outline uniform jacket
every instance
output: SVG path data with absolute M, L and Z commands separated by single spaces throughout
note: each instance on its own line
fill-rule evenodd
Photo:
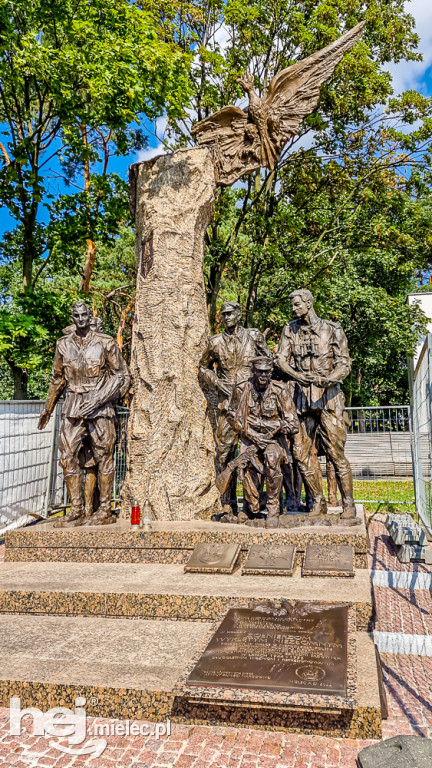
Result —
M 299 431 L 299 423 L 295 406 L 287 385 L 282 382 L 271 380 L 266 390 L 262 394 L 257 390 L 252 378 L 235 386 L 228 406 L 227 417 L 241 437 L 254 441 L 254 436 L 256 432 L 263 436 L 277 438 L 278 434 L 294 434 Z
M 264 335 L 257 329 L 238 326 L 233 334 L 223 332 L 212 337 L 200 361 L 200 367 L 204 369 L 210 369 L 217 363 L 219 377 L 226 379 L 231 388 L 238 382 L 243 381 L 251 375 L 252 371 L 251 360 L 258 356 L 271 357 L 271 353 L 267 346 Z
M 86 399 L 92 398 L 96 395 L 100 404 L 91 415 L 91 419 L 100 416 L 115 416 L 114 404 L 119 396 L 127 392 L 130 385 L 130 374 L 116 342 L 111 336 L 92 330 L 83 339 L 68 327 L 64 336 L 57 341 L 53 367 L 52 379 L 45 408 L 51 413 L 57 401 L 66 387 L 66 396 L 61 416 L 79 418 L 80 407 Z
M 293 368 L 299 372 L 311 373 L 321 377 L 336 378 L 342 381 L 350 373 L 351 365 L 347 339 L 343 330 L 337 323 L 319 318 L 314 324 L 306 326 L 297 319 L 285 325 L 280 340 L 276 357 L 276 365 L 279 359 L 283 359 Z M 294 400 L 300 413 L 311 410 L 336 407 L 340 388 L 340 383 L 326 387 L 320 387 L 313 384 L 306 386 L 295 383 Z

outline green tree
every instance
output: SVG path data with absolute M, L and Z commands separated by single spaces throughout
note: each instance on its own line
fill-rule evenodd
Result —
M 42 309 L 37 294 L 44 269 L 49 265 L 56 271 L 61 261 L 70 260 L 70 265 L 82 272 L 80 289 L 88 293 L 96 255 L 95 240 L 113 237 L 127 217 L 125 182 L 107 171 L 111 154 L 125 154 L 144 143 L 139 121 L 144 115 L 151 120 L 166 110 L 171 117 L 180 117 L 188 95 L 189 56 L 173 41 L 162 41 L 155 14 L 125 0 L 94 0 L 90 3 L 70 0 L 2 0 L 0 7 L 0 110 L 2 166 L 0 170 L 0 193 L 3 204 L 16 221 L 14 272 L 19 265 L 21 273 L 20 292 L 4 294 L 0 328 L 1 350 L 14 375 L 16 397 L 26 397 L 28 370 L 34 363 L 26 356 L 22 333 L 12 333 L 18 314 L 37 318 L 37 325 L 44 325 L 47 318 L 34 314 Z M 77 193 L 53 200 L 49 169 L 79 188 Z M 41 207 L 45 207 L 46 224 L 41 216 Z M 83 182 L 77 184 L 77 173 L 82 174 Z
M 228 2 L 192 2 L 186 7 L 178 33 L 185 48 L 195 39 L 197 54 L 191 73 L 193 111 L 186 120 L 170 120 L 172 135 L 180 144 L 189 142 L 191 123 L 242 97 L 237 78 L 247 69 L 253 73 L 257 92 L 261 95 L 275 73 L 332 41 L 360 20 L 367 21 L 363 38 L 344 58 L 323 88 L 317 109 L 304 121 L 299 136 L 287 146 L 274 173 L 264 171 L 245 178 L 236 188 L 219 190 L 214 220 L 207 233 L 206 280 L 211 329 L 217 328 L 219 303 L 226 298 L 238 298 L 245 307 L 245 324 L 267 328 L 270 343 L 277 341 L 283 323 L 290 319 L 289 292 L 296 287 L 310 287 L 318 297 L 318 310 L 343 324 L 347 331 L 354 360 L 352 379 L 346 385 L 350 402 L 398 400 L 407 396 L 406 357 L 424 323 L 404 302 L 419 269 L 430 272 L 431 255 L 430 242 L 431 221 L 422 204 L 430 192 L 431 101 L 412 91 L 393 99 L 391 77 L 383 66 L 391 61 L 419 60 L 414 22 L 400 0 L 356 2 L 332 0 L 295 3 L 261 1 L 248 3 Z

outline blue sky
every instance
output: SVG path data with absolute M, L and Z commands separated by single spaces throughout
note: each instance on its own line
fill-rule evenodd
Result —
M 408 89 L 418 90 L 425 95 L 432 96 L 432 0 L 413 0 L 406 3 L 406 10 L 412 14 L 416 21 L 416 28 L 420 38 L 419 50 L 423 53 L 423 62 L 401 62 L 387 67 L 393 78 L 394 93 L 397 94 Z M 110 163 L 110 170 L 115 172 L 127 179 L 128 167 L 131 163 L 149 159 L 165 150 L 158 137 L 162 138 L 166 123 L 165 118 L 160 118 L 155 125 L 149 123 L 149 147 L 145 150 L 127 157 L 111 158 Z M 0 219 L 0 235 L 7 230 L 14 227 L 14 221 L 9 216 L 8 212 L 3 208 Z M 52 180 L 53 192 L 57 192 L 60 185 L 65 192 L 63 185 L 60 181 Z

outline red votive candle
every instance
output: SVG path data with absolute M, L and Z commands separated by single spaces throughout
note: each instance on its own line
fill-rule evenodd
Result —
M 131 525 L 139 525 L 140 523 L 140 508 L 139 503 L 137 499 L 135 499 L 132 506 L 131 519 Z

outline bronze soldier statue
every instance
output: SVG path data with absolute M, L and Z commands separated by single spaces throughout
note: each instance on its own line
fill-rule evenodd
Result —
M 295 382 L 294 399 L 304 432 L 304 446 L 309 457 L 316 453 L 316 437 L 318 432 L 322 447 L 334 466 L 338 484 L 341 491 L 343 508 L 341 518 L 352 518 L 356 516 L 354 500 L 351 467 L 344 454 L 348 418 L 345 406 L 345 401 L 340 385 L 350 372 L 351 364 L 346 336 L 341 327 L 336 323 L 319 318 L 314 310 L 312 293 L 307 290 L 296 290 L 290 296 L 294 320 L 284 326 L 275 361 L 278 367 Z M 327 509 L 322 490 L 322 479 L 319 488 L 311 486 L 309 479 L 305 478 L 314 502 L 310 516 L 326 513 Z
M 245 451 L 250 451 L 250 446 L 255 446 L 256 450 L 250 457 L 242 471 L 244 496 L 253 514 L 258 515 L 260 511 L 260 497 L 264 477 L 266 482 L 267 500 L 267 514 L 266 527 L 279 527 L 280 499 L 283 478 L 282 467 L 288 460 L 288 450 L 287 437 L 295 439 L 300 427 L 294 403 L 289 391 L 289 386 L 283 382 L 271 380 L 273 361 L 267 357 L 258 357 L 252 361 L 252 378 L 235 385 L 227 410 L 227 417 L 234 430 L 241 438 L 240 456 Z
M 63 405 L 59 440 L 60 463 L 63 468 L 71 503 L 70 513 L 54 525 L 60 527 L 114 523 L 117 517 L 111 513 L 111 501 L 114 479 L 114 451 L 116 436 L 116 401 L 129 390 L 130 375 L 126 364 L 114 339 L 100 331 L 100 327 L 91 316 L 90 308 L 83 302 L 78 302 L 73 305 L 71 312 L 72 327 L 66 328 L 63 336 L 56 345 L 52 380 L 44 409 L 39 419 L 38 428 L 43 429 L 47 424 L 61 394 L 66 388 L 66 397 Z M 81 467 L 85 467 L 91 482 L 86 481 L 85 506 L 82 491 Z M 93 509 L 96 475 L 96 465 L 99 498 L 98 510 Z
M 240 325 L 241 317 L 241 308 L 237 302 L 223 302 L 221 312 L 225 332 L 213 336 L 202 356 L 200 363 L 200 374 L 209 386 L 217 391 L 219 396 L 219 411 L 216 431 L 215 435 L 219 461 L 223 472 L 229 460 L 233 459 L 238 441 L 238 435 L 227 418 L 227 405 L 235 384 L 249 378 L 252 373 L 252 360 L 258 356 L 264 356 L 270 359 L 271 353 L 267 346 L 264 335 L 258 330 L 254 328 L 245 328 Z M 231 488 L 231 505 L 236 509 L 235 489 Z M 213 369 L 216 364 L 217 372 Z

